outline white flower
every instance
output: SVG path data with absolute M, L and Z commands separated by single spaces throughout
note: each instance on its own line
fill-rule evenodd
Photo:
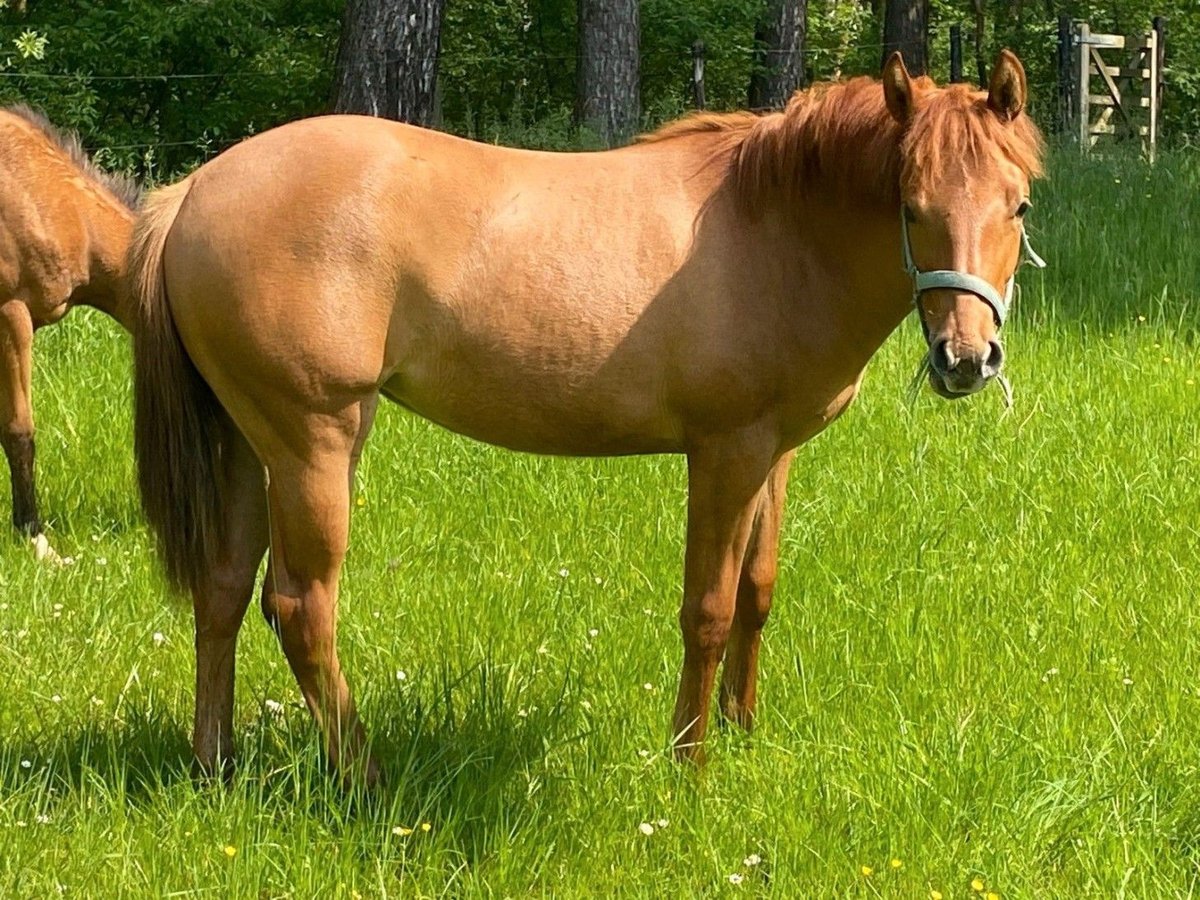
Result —
M 734 885 L 738 885 L 742 883 L 743 879 L 743 875 L 740 873 L 733 873 L 728 876 L 729 883 Z
M 670 823 L 665 818 L 661 818 L 657 820 L 656 824 L 659 829 L 665 829 Z
M 97 557 L 95 561 L 97 565 L 102 566 L 107 565 L 107 559 L 104 557 Z
M 562 578 L 566 578 L 570 575 L 569 569 L 564 567 L 559 570 L 558 574 Z
M 44 814 L 40 814 L 36 816 L 35 821 L 39 824 L 49 824 L 51 820 L 49 815 Z
M 652 835 L 654 832 L 654 826 L 648 822 L 643 822 L 639 824 L 638 829 L 643 835 L 648 836 Z
M 284 707 L 282 703 L 271 699 L 266 699 L 264 702 L 264 708 L 270 713 L 274 715 L 279 715 L 283 713 Z
M 1132 686 L 1134 682 L 1132 678 L 1128 677 L 1124 677 L 1122 680 L 1122 684 L 1126 686 Z
M 644 690 L 649 691 L 655 690 L 653 684 L 649 683 L 644 683 L 643 686 Z
M 32 767 L 32 763 L 29 759 L 24 759 L 20 761 L 20 766 L 25 769 L 29 769 Z
M 594 638 L 598 636 L 599 630 L 595 628 L 591 628 L 588 632 L 589 637 Z
M 651 751 L 647 749 L 639 749 L 638 752 L 639 757 L 647 758 L 651 755 Z
M 747 867 L 753 867 L 758 865 L 762 862 L 761 857 L 757 854 L 751 854 L 743 860 L 743 864 Z
M 166 641 L 165 635 L 161 632 L 153 632 L 152 639 L 153 643 L 157 646 L 163 645 Z
M 50 699 L 52 703 L 59 703 L 62 699 L 60 695 L 56 694 L 52 695 Z
M 402 682 L 406 680 L 408 676 L 406 672 L 402 670 L 397 670 L 395 674 L 396 680 Z

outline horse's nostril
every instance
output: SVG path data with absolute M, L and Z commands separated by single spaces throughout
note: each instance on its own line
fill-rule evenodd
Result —
M 999 371 L 1003 363 L 1004 357 L 1004 353 L 1002 345 L 997 340 L 989 340 L 989 351 L 984 364 L 984 371 L 993 374 Z
M 930 349 L 930 361 L 935 370 L 943 374 L 953 371 L 959 363 L 959 359 L 955 356 L 950 348 L 950 344 L 948 338 L 941 338 L 934 342 Z

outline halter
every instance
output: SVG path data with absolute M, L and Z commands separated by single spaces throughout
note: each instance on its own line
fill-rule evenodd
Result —
M 922 272 L 915 264 L 912 255 L 906 208 L 901 205 L 901 227 L 904 270 L 913 281 L 913 302 L 920 316 L 919 302 L 922 292 L 935 289 L 952 289 L 972 293 L 990 306 L 993 311 L 998 328 L 1004 324 L 1012 302 L 1015 284 L 1015 271 L 1008 281 L 1003 296 L 986 280 L 970 273 L 953 270 L 934 270 Z M 1032 248 L 1023 224 L 1021 228 L 1022 258 L 1017 265 L 1027 262 L 1037 268 L 1045 268 L 1046 263 Z

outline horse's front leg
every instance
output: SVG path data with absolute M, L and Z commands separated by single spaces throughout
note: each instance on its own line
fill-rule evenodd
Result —
M 27 306 L 19 300 L 10 300 L 0 305 L 0 440 L 9 464 L 11 476 L 13 511 L 12 519 L 16 528 L 30 535 L 40 534 L 42 527 L 38 514 L 34 479 L 34 428 L 31 400 L 31 384 L 33 325 Z
M 706 731 L 716 671 L 725 651 L 735 611 L 739 575 L 765 480 L 773 462 L 775 440 L 769 429 L 756 428 L 706 441 L 688 453 L 689 481 L 687 540 L 685 555 L 684 592 L 680 621 L 684 647 L 684 659 L 673 722 L 676 756 L 703 763 L 702 741 Z
M 723 716 L 748 730 L 752 728 L 756 709 L 756 693 L 758 657 L 762 631 L 770 611 L 776 581 L 779 543 L 788 474 L 794 455 L 794 450 L 784 455 L 772 469 L 760 499 L 737 587 L 735 616 L 725 657 L 720 692 L 720 709 Z

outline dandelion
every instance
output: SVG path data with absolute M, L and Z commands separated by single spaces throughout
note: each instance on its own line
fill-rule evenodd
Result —
M 728 875 L 728 880 L 730 884 L 737 885 L 741 884 L 744 876 L 740 873 L 735 873 Z
M 431 831 L 431 823 L 427 822 L 423 822 L 420 827 L 422 832 L 427 833 Z
M 762 862 L 761 857 L 757 854 L 752 854 L 743 859 L 743 865 L 748 868 L 751 868 L 757 866 Z
M 160 646 L 164 644 L 166 640 L 165 635 L 161 632 L 155 631 L 152 636 L 152 640 L 155 646 Z
M 654 832 L 654 826 L 648 822 L 643 822 L 639 824 L 638 829 L 644 836 L 651 836 Z
M 898 858 L 892 858 L 889 863 L 890 867 L 894 870 L 900 870 L 903 866 L 903 862 Z
M 985 896 L 985 900 L 1000 900 L 1000 896 L 997 892 L 989 891 Z
M 971 889 L 980 894 L 984 889 L 984 883 L 981 878 L 975 877 L 970 883 Z
M 366 506 L 366 499 L 364 495 L 359 495 L 356 500 L 356 506 L 360 508 Z
M 859 871 L 863 877 L 870 877 L 873 873 L 874 870 L 869 866 L 865 864 L 860 866 Z
M 931 889 L 929 896 L 930 900 L 943 900 L 943 894 L 939 891 L 935 889 Z
M 228 857 L 233 858 L 238 852 L 236 847 L 232 845 L 226 845 L 223 850 L 224 854 Z
M 392 827 L 392 834 L 401 837 L 407 837 L 413 833 L 413 829 L 400 825 Z

